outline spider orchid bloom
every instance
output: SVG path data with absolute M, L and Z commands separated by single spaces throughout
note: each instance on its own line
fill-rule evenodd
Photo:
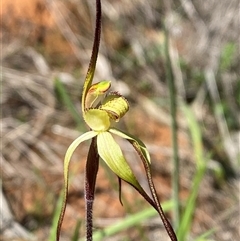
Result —
M 121 180 L 125 181 L 135 188 L 159 214 L 168 233 L 172 241 L 177 241 L 176 236 L 162 209 L 157 196 L 152 178 L 150 166 L 150 156 L 145 146 L 141 141 L 129 134 L 123 132 L 115 128 L 111 127 L 112 122 L 118 122 L 126 113 L 129 109 L 129 105 L 127 100 L 117 92 L 112 92 L 106 94 L 111 85 L 110 81 L 102 81 L 92 85 L 98 53 L 100 40 L 101 26 L 101 4 L 100 0 L 96 0 L 96 24 L 93 49 L 87 74 L 84 83 L 82 95 L 82 111 L 83 117 L 90 130 L 74 140 L 67 150 L 64 161 L 64 189 L 63 202 L 57 228 L 56 240 L 58 241 L 60 237 L 60 232 L 65 212 L 67 202 L 69 179 L 69 164 L 73 153 L 78 146 L 83 142 L 91 139 L 92 141 L 90 146 L 86 163 L 85 184 L 86 214 L 86 241 L 92 241 L 92 213 L 96 180 L 99 164 L 99 156 L 117 176 L 119 180 L 119 193 L 121 193 Z M 139 183 L 132 170 L 125 158 L 120 147 L 113 138 L 114 134 L 130 142 L 136 151 L 143 163 L 151 193 L 151 196 L 148 195 Z
M 150 162 L 150 156 L 144 144 L 131 136 L 115 128 L 111 128 L 111 121 L 117 121 L 128 111 L 129 107 L 127 100 L 119 94 L 114 91 L 104 98 L 104 99 L 101 105 L 97 108 L 91 108 L 92 106 L 84 112 L 84 119 L 87 124 L 91 130 L 85 133 L 76 139 L 69 147 L 66 153 L 64 163 L 64 170 L 65 188 L 67 188 L 68 183 L 68 168 L 71 157 L 74 151 L 82 142 L 96 137 L 97 152 L 109 167 L 120 179 L 125 181 L 129 183 L 133 186 L 142 194 L 147 195 L 137 180 L 125 158 L 123 154 L 119 145 L 117 144 L 112 135 L 117 135 L 128 140 L 136 148 L 139 155 L 143 158 L 146 163 L 145 165 L 149 166 Z M 94 87 L 98 87 L 95 84 Z M 104 84 L 100 82 L 99 84 Z M 111 85 L 109 82 L 107 84 Z
M 111 126 L 112 121 L 118 122 L 125 114 L 129 109 L 129 105 L 127 100 L 117 92 L 111 92 L 103 98 L 101 104 L 95 104 L 96 100 L 106 92 L 110 87 L 110 81 L 102 81 L 90 87 L 86 96 L 85 104 L 86 108 L 83 114 L 84 120 L 91 130 L 78 137 L 69 147 L 66 153 L 64 161 L 64 201 L 60 218 L 60 223 L 62 223 L 66 206 L 69 174 L 68 172 L 70 160 L 75 149 L 84 141 L 92 139 L 92 144 L 91 144 L 87 160 L 86 169 L 85 191 L 86 197 L 87 209 L 92 210 L 92 206 L 94 195 L 95 184 L 98 168 L 99 160 L 99 156 L 119 178 L 119 197 L 121 203 L 121 179 L 133 186 L 157 211 L 160 215 L 167 230 L 172 235 L 172 228 L 165 216 L 159 203 L 152 179 L 150 167 L 150 156 L 144 144 L 136 138 Z M 144 190 L 139 183 L 123 154 L 120 147 L 113 138 L 114 134 L 129 141 L 137 152 L 144 165 L 152 197 L 149 196 Z M 175 240 L 174 235 L 172 240 Z M 93 234 L 89 234 L 90 237 Z

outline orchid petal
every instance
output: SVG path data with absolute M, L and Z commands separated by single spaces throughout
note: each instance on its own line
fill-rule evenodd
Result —
M 84 119 L 89 127 L 93 130 L 98 132 L 99 131 L 105 131 L 109 129 L 111 123 L 110 122 L 110 118 L 107 112 L 102 110 L 96 109 L 88 109 L 84 114 Z
M 120 178 L 134 186 L 137 190 L 142 190 L 142 188 L 136 178 L 126 160 L 119 146 L 115 141 L 112 136 L 109 132 L 102 132 L 98 134 L 97 138 L 97 142 L 98 152 L 100 156 L 106 163 L 115 174 Z
M 97 134 L 97 133 L 93 131 L 89 131 L 89 132 L 83 134 L 75 140 L 72 143 L 69 147 L 65 155 L 64 164 L 64 191 L 63 202 L 61 211 L 60 216 L 58 221 L 57 234 L 57 240 L 59 240 L 61 226 L 63 221 L 65 211 L 67 202 L 67 198 L 69 173 L 69 165 L 72 155 L 75 150 L 79 145 L 79 144 L 96 136 Z
M 110 132 L 123 138 L 135 143 L 135 147 L 139 150 L 137 151 L 140 152 L 145 158 L 148 162 L 150 164 L 151 162 L 150 155 L 145 145 L 142 141 L 135 137 L 131 135 L 121 131 L 115 128 L 111 128 L 110 130 L 109 128 L 109 132 Z
M 117 176 L 132 185 L 149 203 L 151 205 L 158 211 L 158 208 L 156 204 L 152 199 L 145 191 L 141 186 L 137 180 L 130 167 L 125 159 L 119 146 L 115 141 L 112 136 L 109 132 L 103 132 L 98 134 L 97 139 L 98 152 L 100 156 L 106 163 Z
M 147 177 L 148 182 L 152 196 L 153 200 L 148 198 L 150 197 L 144 192 L 140 194 L 154 207 L 159 214 L 166 229 L 168 234 L 172 241 L 177 241 L 177 238 L 175 233 L 171 225 L 165 215 L 162 208 L 158 198 L 157 194 L 152 178 L 152 176 L 150 164 L 150 156 L 144 144 L 139 140 L 130 135 L 118 130 L 114 128 L 112 128 L 108 131 L 128 140 L 133 146 L 134 148 L 137 152 L 143 163 Z
M 86 100 L 86 107 L 88 108 L 93 107 L 94 101 L 96 104 L 96 101 L 100 95 L 101 96 L 104 95 L 110 87 L 111 85 L 111 81 L 102 81 L 97 83 L 96 83 L 91 86 L 87 93 Z

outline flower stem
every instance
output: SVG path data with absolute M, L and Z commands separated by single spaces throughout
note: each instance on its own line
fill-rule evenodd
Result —
M 88 154 L 86 165 L 85 184 L 85 191 L 86 211 L 86 240 L 88 241 L 92 241 L 92 229 L 93 225 L 92 214 L 94 198 L 95 190 L 96 179 L 99 165 L 99 156 L 97 150 L 96 142 L 96 138 L 95 136 L 92 140 Z
M 93 233 L 92 234 L 93 221 L 92 216 L 93 204 L 93 200 L 86 200 L 86 221 L 87 219 L 86 226 L 86 241 L 92 241 L 92 237 Z

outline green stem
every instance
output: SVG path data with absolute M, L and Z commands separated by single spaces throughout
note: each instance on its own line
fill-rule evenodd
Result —
M 176 95 L 176 91 L 174 82 L 174 78 L 172 69 L 171 60 L 169 52 L 169 38 L 167 30 L 165 26 L 165 45 L 166 67 L 166 73 L 167 79 L 170 98 L 170 106 L 171 118 L 172 140 L 172 147 L 173 151 L 172 164 L 173 168 L 172 179 L 173 195 L 173 199 L 175 203 L 173 211 L 174 221 L 174 225 L 175 229 L 178 229 L 179 225 L 179 209 L 180 205 L 179 196 L 179 167 L 178 148 L 177 135 L 178 129 L 176 116 L 177 112 Z

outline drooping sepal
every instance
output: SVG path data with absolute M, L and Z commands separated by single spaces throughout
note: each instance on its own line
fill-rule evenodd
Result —
M 60 237 L 60 232 L 64 216 L 66 208 L 67 200 L 67 196 L 69 180 L 69 164 L 74 151 L 82 142 L 90 139 L 96 136 L 97 134 L 97 133 L 93 131 L 88 131 L 90 132 L 85 133 L 72 142 L 72 143 L 69 147 L 65 155 L 64 164 L 64 187 L 63 202 L 61 211 L 60 216 L 58 221 L 57 230 L 57 236 L 56 240 L 58 241 Z

